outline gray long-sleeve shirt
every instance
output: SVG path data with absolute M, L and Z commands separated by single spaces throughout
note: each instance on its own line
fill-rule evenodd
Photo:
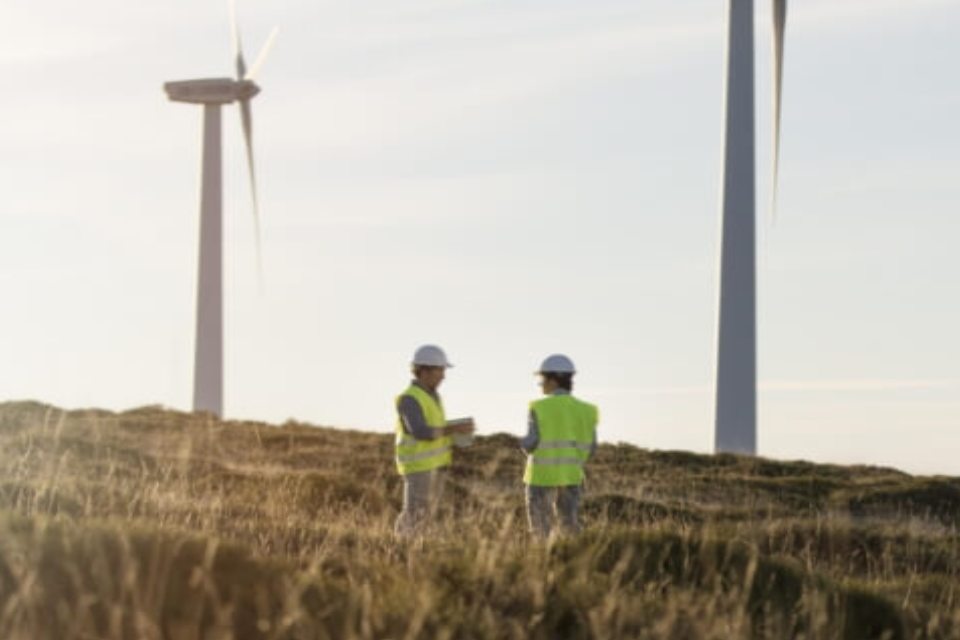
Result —
M 432 440 L 437 437 L 436 430 L 427 424 L 422 408 L 417 400 L 413 397 L 404 395 L 398 401 L 397 408 L 404 431 L 419 440 Z M 436 401 L 438 405 L 442 406 L 439 394 L 429 389 L 415 380 L 411 383 L 427 393 Z
M 539 426 L 535 412 L 531 409 L 528 415 L 528 430 L 526 435 L 520 439 L 520 446 L 525 452 L 530 453 L 536 449 L 539 444 L 540 437 L 539 434 Z M 590 456 L 594 455 L 597 445 L 597 437 L 596 430 L 594 430 L 593 439 L 591 443 Z M 551 395 L 569 395 L 569 391 L 565 389 L 556 389 Z

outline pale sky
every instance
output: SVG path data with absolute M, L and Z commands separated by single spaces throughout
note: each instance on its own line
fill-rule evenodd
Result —
M 236 108 L 225 116 L 226 417 L 281 422 L 287 419 L 377 431 L 393 430 L 393 398 L 408 384 L 408 361 L 419 343 L 438 343 L 456 364 L 441 389 L 449 416 L 473 415 L 481 433 L 524 431 L 527 403 L 539 392 L 532 371 L 549 352 L 565 352 L 579 365 L 576 393 L 601 407 L 600 439 L 660 449 L 712 450 L 725 1 L 719 0 L 349 0 L 237 0 L 247 58 L 252 60 L 274 24 L 281 32 L 258 80 L 263 90 L 253 104 L 263 235 L 263 287 L 258 287 L 251 207 Z M 946 0 L 794 0 L 788 12 L 779 209 L 775 224 L 769 215 L 770 8 L 757 1 L 760 454 L 776 458 L 889 465 L 913 472 L 960 475 L 960 80 L 960 1 Z M 66 407 L 122 409 L 156 403 L 187 410 L 191 402 L 199 200 L 200 107 L 167 102 L 162 82 L 233 73 L 226 0 L 46 2 L 5 0 L 0 6 L 0 68 L 6 88 L 0 107 L 0 400 L 36 399 Z

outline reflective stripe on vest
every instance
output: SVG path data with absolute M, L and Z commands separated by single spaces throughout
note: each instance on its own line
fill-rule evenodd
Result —
M 577 449 L 589 452 L 592 447 L 592 443 L 586 443 L 586 444 L 571 440 L 567 441 L 554 441 L 540 442 L 537 446 L 537 450 L 564 449 Z
M 531 403 L 531 410 L 536 416 L 540 439 L 536 448 L 528 457 L 524 478 L 525 483 L 536 486 L 562 486 L 579 485 L 583 479 L 583 465 L 590 455 L 597 422 L 597 410 L 594 405 L 581 401 L 567 394 L 561 394 L 542 399 Z
M 573 457 L 565 457 L 561 458 L 534 458 L 534 466 L 553 465 L 557 466 L 572 465 L 580 466 L 584 463 L 584 459 Z
M 401 475 L 426 471 L 448 466 L 452 460 L 452 439 L 445 435 L 432 440 L 419 440 L 404 431 L 402 420 L 398 415 L 396 431 L 396 466 Z M 411 385 L 396 401 L 398 406 L 403 397 L 408 396 L 416 400 L 422 410 L 425 421 L 428 426 L 435 429 L 445 427 L 446 421 L 442 405 L 423 389 L 416 385 Z
M 399 454 L 397 456 L 397 461 L 400 463 L 411 463 L 420 461 L 447 454 L 452 451 L 452 447 L 445 447 L 441 449 L 421 451 L 417 453 L 403 455 Z

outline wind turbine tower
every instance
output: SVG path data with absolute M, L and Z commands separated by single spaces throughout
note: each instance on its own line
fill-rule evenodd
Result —
M 724 153 L 721 204 L 721 236 L 715 422 L 715 451 L 754 455 L 757 449 L 756 246 L 756 186 L 754 101 L 755 91 L 754 66 L 754 0 L 729 0 L 726 70 Z M 776 196 L 783 47 L 787 0 L 773 0 L 774 80 L 774 122 L 773 203 Z
M 200 231 L 193 400 L 193 411 L 207 411 L 219 416 L 223 416 L 223 276 L 222 191 L 222 145 L 221 106 L 235 102 L 239 103 L 251 182 L 255 230 L 257 238 L 257 255 L 259 264 L 259 219 L 253 157 L 250 100 L 261 91 L 253 79 L 263 62 L 276 34 L 274 29 L 249 72 L 244 61 L 234 10 L 233 26 L 237 73 L 236 79 L 226 77 L 167 82 L 163 86 L 170 100 L 203 105 L 203 133 L 200 206 Z

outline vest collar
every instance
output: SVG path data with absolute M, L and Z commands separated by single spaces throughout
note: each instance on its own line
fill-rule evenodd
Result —
M 437 392 L 429 389 L 414 378 L 411 382 L 411 385 L 417 387 L 425 392 L 429 395 L 435 400 L 439 402 L 439 396 Z

